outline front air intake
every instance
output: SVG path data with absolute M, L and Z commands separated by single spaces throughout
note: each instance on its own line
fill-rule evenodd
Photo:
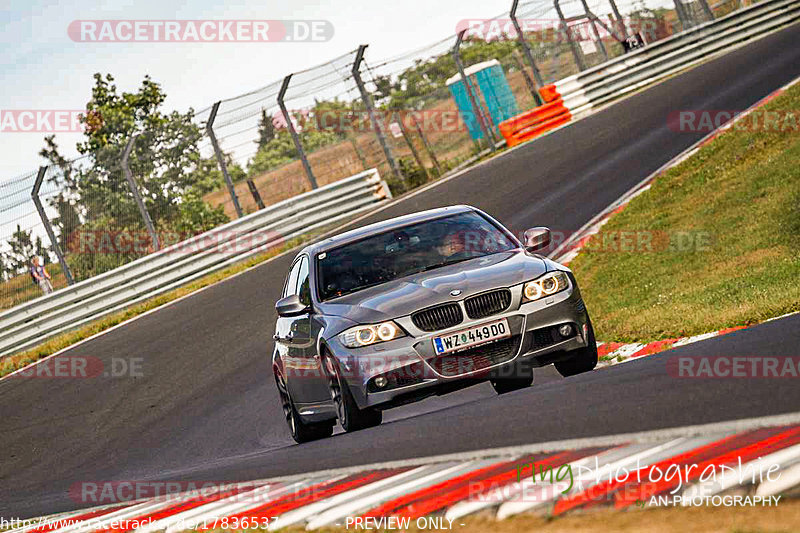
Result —
M 450 303 L 429 308 L 413 313 L 411 316 L 412 321 L 416 327 L 423 331 L 431 332 L 455 326 L 462 322 L 463 318 L 463 314 L 458 304 Z
M 490 316 L 501 312 L 507 309 L 511 302 L 511 292 L 507 289 L 500 289 L 483 293 L 466 299 L 464 303 L 468 317 L 472 319 L 478 319 Z

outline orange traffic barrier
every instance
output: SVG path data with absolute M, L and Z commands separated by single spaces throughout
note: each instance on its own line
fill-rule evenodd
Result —
M 545 99 L 545 89 L 548 89 L 547 95 L 557 94 L 557 98 L 543 105 L 515 116 L 499 124 L 500 132 L 506 140 L 508 147 L 512 147 L 537 136 L 547 131 L 570 121 L 572 117 L 568 109 L 563 105 L 563 101 L 555 90 L 555 86 L 546 86 L 541 90 Z M 547 88 L 552 87 L 552 92 Z
M 543 100 L 547 103 L 552 102 L 560 98 L 560 95 L 556 89 L 556 87 L 553 83 L 542 87 L 538 90 Z

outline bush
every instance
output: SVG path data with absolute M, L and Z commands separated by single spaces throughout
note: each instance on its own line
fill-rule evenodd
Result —
M 428 179 L 425 171 L 412 161 L 404 158 L 397 159 L 399 169 L 404 179 L 397 179 L 393 174 L 385 179 L 393 195 L 397 195 L 414 189 L 426 183 Z

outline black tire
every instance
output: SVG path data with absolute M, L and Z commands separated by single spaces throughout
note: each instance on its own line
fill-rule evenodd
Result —
M 323 354 L 323 367 L 325 368 L 332 400 L 336 408 L 339 422 L 342 428 L 347 432 L 351 432 L 380 425 L 382 421 L 382 411 L 375 409 L 359 409 L 346 382 L 341 376 L 340 368 L 336 360 L 327 353 Z
M 595 368 L 598 362 L 598 355 L 596 341 L 591 320 L 587 318 L 588 322 L 588 342 L 586 347 L 568 352 L 572 357 L 569 359 L 555 363 L 556 370 L 564 377 L 568 377 L 591 371 Z
M 533 383 L 534 378 L 533 369 L 529 366 L 515 365 L 505 371 L 511 371 L 511 375 L 507 376 L 499 375 L 490 378 L 490 382 L 495 391 L 498 395 L 505 394 L 513 391 L 530 387 Z
M 273 369 L 283 412 L 292 437 L 298 443 L 302 443 L 329 437 L 333 434 L 334 421 L 328 421 L 316 423 L 304 423 L 295 408 L 284 379 L 282 375 L 278 369 Z

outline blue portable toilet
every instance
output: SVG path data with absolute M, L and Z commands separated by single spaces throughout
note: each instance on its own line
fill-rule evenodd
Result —
M 519 112 L 515 96 L 511 90 L 502 66 L 495 58 L 491 60 L 473 65 L 465 69 L 465 75 L 469 77 L 478 103 L 485 116 L 488 112 L 488 117 L 495 132 L 499 135 L 498 125 L 503 121 L 518 114 Z M 456 103 L 470 134 L 473 139 L 483 139 L 483 133 L 477 120 L 474 116 L 471 104 L 460 75 L 457 74 L 447 80 L 446 83 Z

